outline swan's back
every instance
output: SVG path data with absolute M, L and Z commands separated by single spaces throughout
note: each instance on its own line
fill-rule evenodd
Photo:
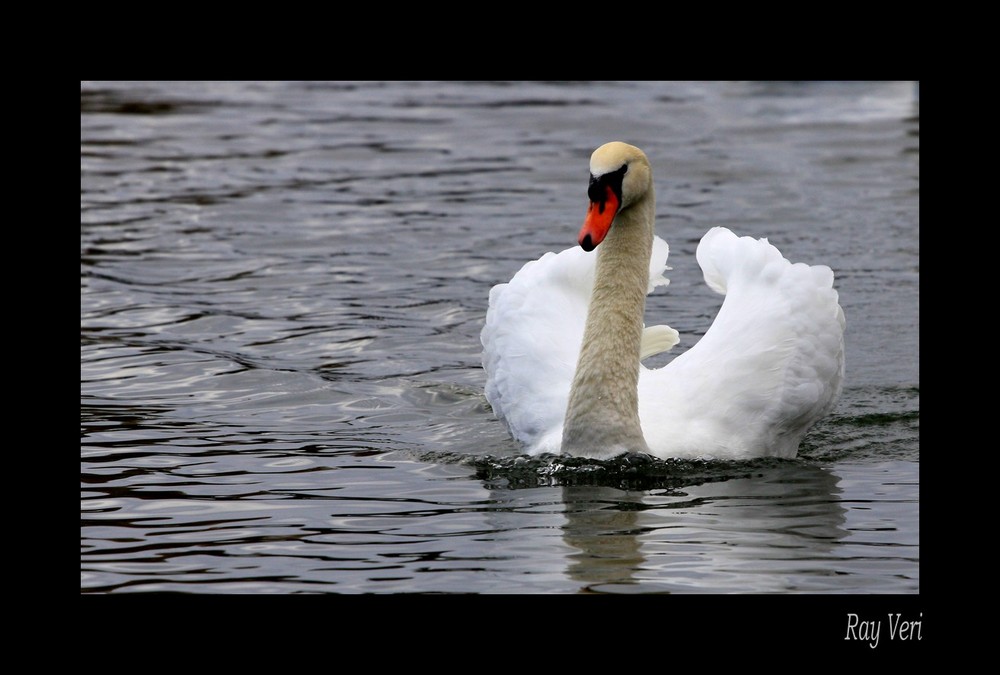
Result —
M 794 457 L 800 441 L 810 427 L 833 407 L 840 393 L 844 370 L 844 317 L 829 267 L 790 263 L 765 239 L 739 238 L 726 228 L 711 229 L 699 243 L 697 258 L 710 288 L 727 296 L 713 324 L 696 345 L 659 370 L 642 369 L 639 384 L 639 411 L 643 432 L 652 453 L 662 457 L 695 457 L 738 458 L 762 456 Z

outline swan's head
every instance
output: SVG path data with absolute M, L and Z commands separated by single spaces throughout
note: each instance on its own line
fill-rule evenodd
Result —
M 603 145 L 593 152 L 590 162 L 590 184 L 588 190 L 590 205 L 578 239 L 580 246 L 587 251 L 591 251 L 604 239 L 611 227 L 616 215 L 646 195 L 652 184 L 651 169 L 646 155 L 637 147 L 621 142 L 614 141 Z

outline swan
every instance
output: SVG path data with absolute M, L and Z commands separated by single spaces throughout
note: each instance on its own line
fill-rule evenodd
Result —
M 644 151 L 617 140 L 595 149 L 590 160 L 589 207 L 575 247 L 526 263 L 509 282 L 493 286 L 481 336 L 486 398 L 497 416 L 528 455 L 552 453 L 606 460 L 625 453 L 643 453 L 662 458 L 744 459 L 767 456 L 792 458 L 809 428 L 832 409 L 840 394 L 844 373 L 844 315 L 829 266 L 789 262 L 767 239 L 741 238 L 725 227 L 713 227 L 701 239 L 695 254 L 709 288 L 726 296 L 711 327 L 695 345 L 660 368 L 647 368 L 641 360 L 670 349 L 680 341 L 677 331 L 665 325 L 644 326 L 645 295 L 670 282 L 663 276 L 670 247 L 654 231 L 655 200 L 652 169 Z

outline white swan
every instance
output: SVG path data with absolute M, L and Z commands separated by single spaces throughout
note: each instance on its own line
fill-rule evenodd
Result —
M 527 263 L 509 282 L 492 287 L 482 338 L 487 400 L 528 454 L 560 453 L 603 459 L 638 451 L 661 457 L 736 459 L 765 456 L 794 457 L 806 431 L 832 408 L 840 393 L 844 370 L 844 317 L 829 267 L 790 263 L 765 239 L 739 238 L 726 228 L 714 227 L 702 239 L 695 254 L 710 288 L 727 296 L 713 324 L 697 344 L 660 369 L 648 369 L 639 362 L 649 355 L 667 350 L 679 341 L 676 331 L 666 326 L 642 327 L 646 293 L 664 284 L 668 245 L 653 233 L 655 202 L 651 166 L 642 150 L 619 141 L 598 147 L 590 161 L 589 209 L 576 247 Z

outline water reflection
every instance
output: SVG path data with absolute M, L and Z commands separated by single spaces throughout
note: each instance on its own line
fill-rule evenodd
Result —
M 644 504 L 643 493 L 622 491 L 604 486 L 565 486 L 563 490 L 563 497 L 566 502 L 566 522 L 563 528 L 563 541 L 575 550 L 567 556 L 569 577 L 583 584 L 584 589 L 601 585 L 637 584 L 636 573 L 645 566 L 646 560 L 642 552 L 640 516 Z
M 615 487 L 574 485 L 562 487 L 565 506 L 564 542 L 575 551 L 567 556 L 567 574 L 590 591 L 626 592 L 641 583 L 644 591 L 659 590 L 667 592 L 772 592 L 811 589 L 795 587 L 794 576 L 807 575 L 832 553 L 836 543 L 847 536 L 844 508 L 839 503 L 838 477 L 825 469 L 802 462 L 789 462 L 761 470 L 757 476 L 697 484 L 678 489 L 647 492 L 621 490 Z

